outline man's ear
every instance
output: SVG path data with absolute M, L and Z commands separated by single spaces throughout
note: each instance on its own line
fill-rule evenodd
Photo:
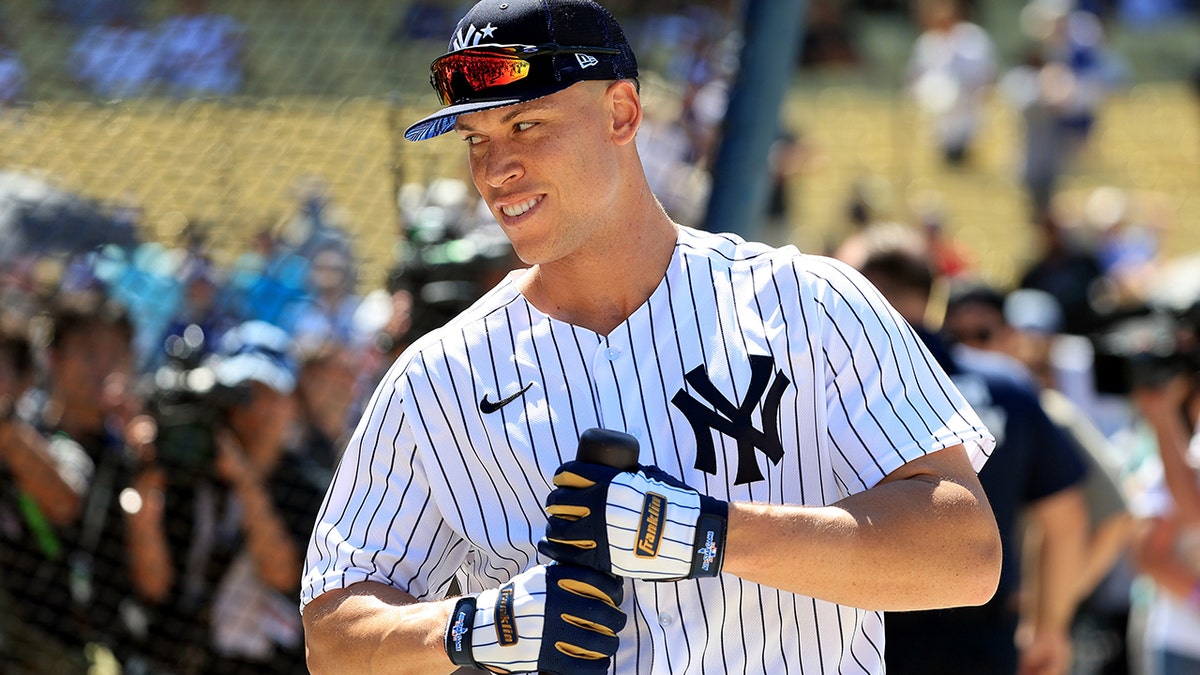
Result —
M 611 103 L 613 140 L 617 145 L 624 145 L 633 141 L 642 121 L 643 113 L 640 97 L 633 82 L 629 80 L 618 80 L 608 86 L 607 94 Z

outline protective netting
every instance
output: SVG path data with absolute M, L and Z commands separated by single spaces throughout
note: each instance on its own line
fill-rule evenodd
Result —
M 0 673 L 152 673 L 301 672 L 296 588 L 312 515 L 361 402 L 400 348 L 468 303 L 516 261 L 470 187 L 463 146 L 453 135 L 416 145 L 403 140 L 404 127 L 437 107 L 428 83 L 428 63 L 441 52 L 464 3 L 301 0 L 6 0 L 0 7 L 0 369 Z M 773 159 L 772 237 L 815 252 L 830 251 L 864 219 L 934 223 L 970 253 L 962 263 L 995 282 L 1011 282 L 1039 244 L 1018 172 L 1022 133 L 1021 115 L 999 95 L 988 101 L 973 164 L 948 169 L 936 152 L 931 122 L 902 89 L 896 62 L 907 58 L 907 43 L 885 63 L 858 63 L 853 74 L 803 69 L 786 102 L 782 140 Z M 736 72 L 738 3 L 647 3 L 611 2 L 639 56 L 647 115 L 640 139 L 648 175 L 668 211 L 680 222 L 701 227 L 728 82 Z M 1168 81 L 1126 88 L 1107 99 L 1087 151 L 1061 178 L 1061 207 L 1083 220 L 1098 188 L 1152 226 L 1162 251 L 1184 255 L 1199 246 L 1200 112 L 1186 84 Z

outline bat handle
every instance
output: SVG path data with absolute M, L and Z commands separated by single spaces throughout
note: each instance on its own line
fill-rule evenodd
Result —
M 576 460 L 604 465 L 623 470 L 630 470 L 638 465 L 639 447 L 637 439 L 630 435 L 622 432 L 599 428 L 589 428 L 581 434 L 577 451 Z

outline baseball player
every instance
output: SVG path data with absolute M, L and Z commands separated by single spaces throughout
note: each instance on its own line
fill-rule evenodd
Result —
M 422 140 L 452 131 L 465 142 L 474 183 L 528 268 L 513 272 L 469 309 L 401 354 L 375 392 L 336 472 L 310 543 L 301 600 L 312 672 L 449 673 L 463 666 L 503 673 L 883 673 L 882 611 L 983 603 L 995 590 L 1001 553 L 996 525 L 976 477 L 994 440 L 906 324 L 855 271 L 832 260 L 680 227 L 664 211 L 647 186 L 634 141 L 642 116 L 635 57 L 614 17 L 591 0 L 482 0 L 459 21 L 446 54 L 433 62 L 431 80 L 445 107 L 407 129 L 408 139 Z M 598 428 L 640 453 L 631 470 L 575 459 L 582 438 Z

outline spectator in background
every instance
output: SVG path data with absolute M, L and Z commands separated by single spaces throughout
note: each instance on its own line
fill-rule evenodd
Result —
M 335 467 L 345 447 L 346 436 L 352 429 L 347 425 L 356 421 L 349 418 L 349 413 L 359 395 L 360 377 L 365 366 L 362 348 L 331 340 L 301 353 L 296 393 L 300 410 L 302 433 L 297 450 L 331 471 Z
M 1004 349 L 1011 335 L 1004 322 L 1003 313 L 1004 297 L 998 290 L 981 281 L 960 281 L 951 285 L 940 332 L 947 341 L 953 357 L 958 365 L 973 372 L 983 372 L 993 377 L 1006 380 L 1017 386 L 1036 391 L 1038 387 L 1035 379 L 1025 366 Z
M 318 253 L 329 248 L 339 248 L 349 257 L 351 249 L 351 239 L 348 233 L 350 215 L 336 203 L 332 196 L 332 188 L 324 177 L 316 175 L 305 175 L 297 179 L 292 187 L 296 207 L 295 212 L 278 225 L 277 243 L 280 248 L 290 251 L 310 260 Z
M 1032 0 L 1021 13 L 1022 30 L 1032 40 L 1020 65 L 1007 72 L 1001 84 L 1008 100 L 1022 114 L 1024 139 L 1021 178 L 1028 192 L 1035 219 L 1048 210 L 1060 177 L 1072 168 L 1092 135 L 1100 106 L 1124 77 L 1123 68 L 1106 48 L 1104 30 L 1097 17 L 1090 12 L 1074 10 L 1069 0 Z
M 219 383 L 237 394 L 221 404 L 207 442 L 196 446 L 205 452 L 190 454 L 174 444 L 178 436 L 160 422 L 153 450 L 143 453 L 137 483 L 144 501 L 162 490 L 163 508 L 147 511 L 138 531 L 158 553 L 157 584 L 139 587 L 144 598 L 155 603 L 160 627 L 157 658 L 183 664 L 186 673 L 304 673 L 304 651 L 299 616 L 295 608 L 303 550 L 328 480 L 327 470 L 292 448 L 299 410 L 295 402 L 296 371 L 290 356 L 291 340 L 281 328 L 259 321 L 249 321 L 227 332 L 210 364 Z
M 0 108 L 10 107 L 20 102 L 25 95 L 28 81 L 28 73 L 21 56 L 12 44 L 7 34 L 6 26 L 0 22 Z
M 777 137 L 771 147 L 769 156 L 768 197 L 765 219 L 760 233 L 755 239 L 777 247 L 791 243 L 795 209 L 793 203 L 796 192 L 793 182 L 804 170 L 809 161 L 811 151 L 802 131 L 784 129 Z
M 908 86 L 919 107 L 932 116 L 941 154 L 946 163 L 953 166 L 964 163 L 980 129 L 984 104 L 996 74 L 995 48 L 990 37 L 982 27 L 967 20 L 959 0 L 920 0 L 917 4 L 917 18 L 923 29 L 914 46 L 907 68 Z
M 897 225 L 884 225 L 865 232 L 865 256 L 857 265 L 896 309 L 911 324 L 997 438 L 997 447 L 978 475 L 996 516 L 1005 549 L 999 587 L 994 597 L 983 606 L 931 611 L 890 613 L 885 618 L 887 671 L 895 675 L 958 675 L 962 673 L 1008 675 L 1014 672 L 1064 675 L 1070 665 L 1071 646 L 1068 628 L 1078 600 L 1075 583 L 1084 551 L 1087 517 L 1081 486 L 1087 469 L 1078 453 L 1045 416 L 1035 395 L 1027 388 L 960 368 L 938 337 L 924 323 L 934 279 L 928 258 L 918 234 Z M 1024 552 L 1018 537 L 1018 516 L 1027 516 L 1030 530 L 1042 536 L 1026 539 Z M 1022 559 L 1033 562 L 1033 569 L 1021 570 Z M 1023 638 L 1019 651 L 1016 642 L 1020 621 Z
M 1044 249 L 1019 278 L 1018 288 L 1040 291 L 1054 297 L 1061 312 L 1061 329 L 1053 341 L 1045 346 L 1055 385 L 1106 437 L 1117 442 L 1130 431 L 1132 414 L 1126 392 L 1108 383 L 1109 378 L 1103 368 L 1097 368 L 1097 354 L 1093 340 L 1112 319 L 1099 310 L 1108 285 L 1094 248 L 1094 243 L 1083 227 L 1063 225 L 1055 214 L 1047 213 L 1038 232 Z
M 120 13 L 112 13 L 104 23 L 86 28 L 72 45 L 70 57 L 72 77 L 92 95 L 108 98 L 126 98 L 148 93 L 154 85 L 158 63 L 157 42 L 152 32 L 137 23 L 133 17 Z
M 129 603 L 133 571 L 126 565 L 130 555 L 117 495 L 128 479 L 123 439 L 113 423 L 113 411 L 123 404 L 112 396 L 114 378 L 127 382 L 133 365 L 132 326 L 123 309 L 101 298 L 74 304 L 65 299 L 53 314 L 46 352 L 48 368 L 46 392 L 28 392 L 15 419 L 9 406 L 0 436 L 5 460 L 0 470 L 0 575 L 20 631 L 13 637 L 7 657 L 17 672 L 83 674 L 90 663 L 102 658 L 120 659 L 125 655 L 132 638 L 145 628 L 137 608 Z
M 959 238 L 947 232 L 945 214 L 943 210 L 941 195 L 928 195 L 919 206 L 917 217 L 925 237 L 925 243 L 930 255 L 930 260 L 937 278 L 951 280 L 963 277 L 974 270 L 976 257 Z
M 1066 149 L 1072 158 L 1078 156 L 1091 136 L 1100 106 L 1125 77 L 1124 66 L 1107 47 L 1104 28 L 1096 14 L 1076 8 L 1072 0 L 1031 0 L 1021 18 L 1026 32 L 1038 40 L 1045 63 L 1059 66 L 1064 69 L 1059 82 L 1063 95 L 1059 123 L 1064 127 L 1069 143 Z
M 1112 186 L 1100 186 L 1090 193 L 1084 206 L 1085 221 L 1097 234 L 1097 258 L 1112 291 L 1114 302 L 1119 306 L 1137 305 L 1143 303 L 1155 279 L 1160 259 L 1160 236 L 1154 225 L 1135 216 L 1135 206 L 1131 197 L 1125 190 Z
M 1055 211 L 1048 209 L 1040 213 L 1036 222 L 1037 251 L 1035 258 L 1020 274 L 1018 287 L 1042 290 L 1057 298 L 1061 304 L 1063 313 L 1063 332 L 1075 335 L 1091 334 L 1099 325 L 1099 316 L 1092 304 L 1092 296 L 1096 284 L 1103 279 L 1103 271 L 1090 242 L 1078 232 L 1077 228 L 1068 226 Z
M 0 335 L 0 542 L 0 576 L 17 574 L 14 540 L 19 538 L 15 507 L 22 501 L 43 513 L 47 522 L 64 525 L 76 518 L 81 506 L 81 482 L 68 467 L 60 465 L 37 430 L 18 417 L 18 404 L 25 393 L 33 386 L 36 375 L 31 343 L 26 334 L 16 330 L 4 330 Z M 13 600 L 4 593 L 0 598 L 0 662 L 37 672 L 52 668 L 82 668 L 82 655 L 56 652 L 43 655 L 38 652 L 50 638 L 31 627 L 26 627 L 23 615 L 11 606 Z
M 1146 619 L 1145 631 L 1146 675 L 1183 675 L 1200 672 L 1200 487 L 1193 459 L 1200 450 L 1200 392 L 1197 388 L 1197 373 L 1193 369 L 1156 388 L 1140 388 L 1134 392 L 1134 400 L 1156 439 L 1163 473 L 1138 504 L 1141 526 L 1135 546 L 1137 567 L 1154 582 L 1154 593 Z
M 361 300 L 355 292 L 357 278 L 349 252 L 338 246 L 330 245 L 312 254 L 308 270 L 307 290 L 309 297 L 297 310 L 291 325 L 298 343 L 297 347 L 303 353 L 315 352 L 327 344 L 349 346 L 354 340 L 353 316 Z
M 854 67 L 861 64 L 861 56 L 854 42 L 847 6 L 851 4 L 840 0 L 815 0 L 809 4 L 804 26 L 804 33 L 798 55 L 801 66 L 807 68 L 839 68 Z
M 161 76 L 170 93 L 179 96 L 227 96 L 240 92 L 243 83 L 244 71 L 243 56 L 245 47 L 243 26 L 232 17 L 208 12 L 206 0 L 179 0 L 178 11 L 162 21 L 157 30 L 161 57 L 159 61 Z
M 184 267 L 180 272 L 184 288 L 182 302 L 175 315 L 170 320 L 160 340 L 154 346 L 158 350 L 147 358 L 147 370 L 151 370 L 162 364 L 168 355 L 163 348 L 172 338 L 183 338 L 190 326 L 200 330 L 199 351 L 189 354 L 190 358 L 202 359 L 219 343 L 221 336 L 236 324 L 238 318 L 221 302 L 223 289 L 220 273 L 210 262 L 194 258 L 191 264 Z
M 1088 508 L 1088 533 L 1083 562 L 1077 576 L 1079 597 L 1083 600 L 1074 620 L 1077 672 L 1121 672 L 1127 667 L 1129 656 L 1124 647 L 1129 620 L 1131 574 L 1121 563 L 1131 541 L 1133 522 L 1121 488 L 1126 472 L 1121 454 L 1082 410 L 1055 388 L 1054 370 L 1049 362 L 1049 341 L 1058 333 L 1062 315 L 1053 296 L 1027 288 L 1004 295 L 989 286 L 983 285 L 953 293 L 947 307 L 943 331 L 956 346 L 954 354 L 964 364 L 988 363 L 1011 372 L 1021 372 L 1021 382 L 1034 388 L 1045 414 L 1079 452 L 1089 468 L 1083 488 Z M 1095 593 L 1106 580 L 1106 587 Z
M 1021 113 L 1022 125 L 1022 142 L 1019 175 L 1027 194 L 1034 220 L 1049 212 L 1061 176 L 1070 165 L 1073 138 L 1062 120 L 1072 84 L 1069 71 L 1060 64 L 1048 63 L 1038 47 L 1027 51 L 1021 64 L 1007 72 L 1002 78 L 1000 87 L 1010 105 Z

